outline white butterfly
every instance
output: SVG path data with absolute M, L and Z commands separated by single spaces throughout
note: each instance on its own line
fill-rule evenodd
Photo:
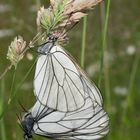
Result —
M 22 127 L 25 133 L 25 139 L 30 140 L 30 139 L 34 133 L 42 136 L 51 137 L 55 139 L 66 139 L 91 140 L 98 139 L 102 137 L 107 134 L 109 130 L 108 127 L 108 123 L 109 119 L 107 115 L 102 108 L 102 98 L 100 93 L 98 89 L 87 77 L 81 69 L 67 52 L 62 48 L 58 45 L 55 44 L 55 38 L 53 37 L 38 51 L 41 53 L 39 57 L 37 62 L 35 75 L 34 82 L 34 92 L 37 99 L 36 103 L 33 107 L 30 112 L 25 115 L 21 124 Z
M 85 100 L 89 95 L 93 102 L 96 101 L 101 107 L 102 103 L 102 98 L 99 91 L 95 85 L 91 83 L 82 70 L 68 54 L 64 49 L 57 45 L 52 46 L 49 50 L 48 48 L 53 44 L 49 43 L 51 44 L 47 44 L 42 48 L 44 53 L 47 55 L 40 55 L 37 62 L 35 75 L 34 84 L 35 90 L 34 92 L 37 98 L 43 105 L 56 110 L 65 112 L 69 111 L 73 111 L 78 109 L 85 105 Z M 45 50 L 47 47 L 47 51 Z
M 25 138 L 26 140 L 30 140 L 31 139 L 33 134 L 41 135 L 46 137 L 50 137 L 56 139 L 64 139 L 69 140 L 67 139 L 86 140 L 93 140 L 98 139 L 102 137 L 108 133 L 108 123 L 109 119 L 107 115 L 102 109 L 102 107 L 95 102 L 94 105 L 90 98 L 86 98 L 88 99 L 85 99 L 85 104 L 82 108 L 72 112 L 64 113 L 66 112 L 61 112 L 51 109 L 48 108 L 43 105 L 41 105 L 39 101 L 37 102 L 36 103 L 29 113 L 26 114 L 23 121 L 22 122 L 22 126 L 25 133 Z

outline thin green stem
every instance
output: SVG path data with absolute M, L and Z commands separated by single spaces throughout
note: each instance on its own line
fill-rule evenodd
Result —
M 110 90 L 110 83 L 109 70 L 109 66 L 108 59 L 109 58 L 105 57 L 105 53 L 107 49 L 107 37 L 108 25 L 110 10 L 110 0 L 108 0 L 107 3 L 107 9 L 105 13 L 105 3 L 103 2 L 100 7 L 101 15 L 101 21 L 102 37 L 102 48 L 100 54 L 100 59 L 101 57 L 100 64 L 100 73 L 98 83 L 99 88 L 101 85 L 101 83 L 103 76 L 104 73 L 104 78 L 105 90 L 106 106 L 107 112 L 110 112 L 111 103 Z M 111 139 L 109 134 L 107 138 L 109 140 Z M 105 61 L 105 65 L 104 63 Z
M 4 118 L 3 117 L 0 121 L 1 134 L 1 136 L 2 140 L 6 140 L 7 139 L 6 136 L 5 126 L 4 122 Z
M 105 16 L 105 20 L 103 29 L 102 38 L 102 47 L 100 55 L 101 60 L 100 67 L 100 73 L 98 82 L 98 86 L 100 87 L 102 78 L 103 77 L 103 73 L 104 59 L 104 55 L 107 45 L 107 37 L 108 25 L 110 10 L 110 6 L 111 0 L 108 0 L 107 3 L 107 8 Z
M 0 114 L 1 115 L 0 118 L 2 118 L 4 116 L 4 113 L 5 113 L 6 109 L 4 109 L 4 108 L 7 108 L 9 104 L 10 106 L 11 103 L 15 98 L 19 89 L 19 90 L 23 83 L 24 83 L 24 82 L 32 70 L 36 62 L 36 60 L 34 61 L 34 63 L 31 65 L 30 69 L 28 71 L 21 82 L 16 87 L 15 91 L 13 92 L 13 87 L 11 86 L 11 92 L 12 94 L 10 96 L 8 101 L 8 104 L 5 103 L 5 105 L 3 109 L 3 112 Z M 14 79 L 14 78 L 13 78 Z M 13 81 L 14 81 L 14 80 Z M 12 92 L 13 92 L 13 93 Z
M 110 82 L 109 71 L 109 67 L 108 60 L 106 60 L 106 63 L 104 71 L 104 75 L 105 83 L 104 81 L 105 86 L 105 90 L 106 102 L 106 106 L 108 113 L 110 110 L 111 104 L 111 100 L 110 87 Z
M 0 80 L 3 78 L 12 67 L 12 64 L 10 64 L 4 71 L 0 76 Z
M 5 83 L 3 78 L 1 81 L 0 94 L 0 119 L 1 119 L 3 112 L 4 108 L 3 104 L 4 106 L 4 95 Z
M 102 53 L 103 57 L 102 55 L 101 69 L 100 69 L 103 73 L 104 71 L 104 77 L 105 83 L 104 81 L 105 87 L 106 102 L 106 106 L 108 113 L 109 111 L 109 109 L 111 105 L 110 89 L 110 84 L 109 71 L 109 67 L 108 58 L 104 56 L 105 52 L 107 49 L 107 36 L 106 38 L 107 34 L 107 26 L 108 24 L 106 20 L 110 19 L 109 18 L 109 15 L 108 18 L 106 15 L 105 17 L 105 7 L 105 3 L 102 3 L 101 6 L 101 24 L 102 28 L 103 40 L 102 44 L 103 48 L 103 53 L 102 51 L 103 55 Z M 101 83 L 101 78 L 100 80 L 99 87 Z M 105 64 L 102 63 L 106 62 L 105 63 Z M 102 76 L 102 74 L 99 75 Z M 106 13 L 107 14 L 108 14 L 110 13 Z M 104 65 L 104 70 L 103 68 Z M 108 2 L 107 4 L 109 4 Z
M 13 75 L 11 88 L 10 92 L 10 96 L 8 101 L 8 105 L 10 103 L 13 91 L 15 82 L 16 74 L 16 70 L 14 70 L 14 74 Z
M 139 59 L 140 57 L 138 53 L 137 53 L 135 57 L 134 62 L 132 68 L 132 72 L 131 72 L 129 86 L 128 90 L 128 94 L 127 98 L 128 108 L 130 107 L 131 109 L 132 105 L 132 96 L 131 98 L 132 94 L 132 91 L 134 84 L 136 76 L 137 68 L 139 63 Z
M 41 4 L 40 0 L 36 0 L 36 4 L 37 10 L 40 8 Z M 40 33 L 41 31 L 41 29 L 38 25 L 37 27 L 37 32 Z
M 24 81 L 25 81 L 32 70 L 36 62 L 36 59 L 26 74 L 23 79 L 17 86 L 17 87 L 12 95 L 9 99 L 8 104 L 10 104 L 15 97 L 17 93 L 17 92 L 22 85 Z
M 83 20 L 83 27 L 82 40 L 82 44 L 81 57 L 81 66 L 84 67 L 85 57 L 85 53 L 86 43 L 86 39 L 87 25 L 87 16 L 85 16 Z
M 129 109 L 131 109 L 133 104 L 132 103 L 132 98 L 133 100 L 132 94 L 132 90 L 134 86 L 135 82 L 136 74 L 139 62 L 140 57 L 139 54 L 139 53 L 137 53 L 134 60 L 130 76 L 129 84 L 128 91 L 128 95 L 126 99 L 126 106 L 123 110 L 122 115 L 122 122 L 120 128 L 120 132 L 121 130 L 120 135 L 120 139 L 123 139 L 123 128 L 126 127 L 125 122 L 127 115 L 128 108 Z
M 2 140 L 6 140 L 7 139 L 6 136 L 5 125 L 4 118 L 2 118 L 3 111 L 4 109 L 4 104 L 3 106 L 4 102 L 4 97 L 5 85 L 4 78 L 1 82 L 1 97 L 0 95 L 1 99 L 1 104 L 0 109 L 1 107 L 0 118 L 0 126 L 1 136 Z

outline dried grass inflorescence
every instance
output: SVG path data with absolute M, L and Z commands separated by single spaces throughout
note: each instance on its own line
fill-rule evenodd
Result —
M 15 67 L 16 67 L 19 61 L 23 58 L 24 54 L 24 50 L 26 46 L 26 43 L 21 36 L 16 36 L 18 37 L 15 37 L 14 41 L 12 41 L 9 47 L 7 55 L 7 60 L 8 58 Z
M 70 24 L 74 24 L 73 23 L 77 22 L 82 18 L 88 14 L 88 11 L 92 10 L 96 5 L 102 1 L 104 0 L 74 0 L 66 6 L 64 11 L 64 15 L 66 15 L 70 18 L 68 20 L 67 18 L 64 22 L 63 20 L 62 26 L 63 25 L 70 19 L 70 23 L 71 22 Z
M 43 7 L 38 11 L 37 24 L 38 26 L 42 25 L 41 26 L 46 29 L 48 33 L 53 32 L 51 31 L 57 30 L 61 28 L 69 28 L 67 27 L 71 26 L 77 22 L 82 18 L 87 15 L 89 10 L 93 9 L 96 5 L 102 1 L 103 0 L 50 0 L 50 2 L 51 6 L 47 9 L 43 9 L 45 8 Z

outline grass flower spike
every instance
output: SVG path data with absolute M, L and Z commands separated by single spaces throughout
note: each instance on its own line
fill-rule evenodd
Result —
M 37 17 L 37 26 L 41 26 L 47 30 L 47 33 L 51 27 L 53 19 L 53 14 L 52 16 L 51 8 L 45 9 L 44 6 L 43 7 L 42 6 L 38 12 Z
M 24 50 L 26 46 L 26 43 L 21 36 L 16 36 L 18 37 L 15 37 L 14 41 L 12 41 L 9 47 L 7 55 L 7 60 L 8 58 L 11 62 L 13 66 L 14 65 L 16 69 L 16 67 L 19 61 L 23 58 L 24 54 Z
M 56 30 L 61 22 L 66 18 L 66 15 L 63 14 L 66 6 L 67 5 L 69 4 L 69 0 L 63 0 L 65 1 L 58 0 L 56 1 L 54 2 L 55 1 L 51 1 L 51 5 L 53 3 L 53 5 L 46 9 L 43 7 L 42 6 L 38 12 L 37 17 L 37 26 L 42 26 L 45 30 L 46 28 L 46 31 L 48 34 L 54 30 Z

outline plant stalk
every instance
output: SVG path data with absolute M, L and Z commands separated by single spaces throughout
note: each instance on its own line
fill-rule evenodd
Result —
M 85 16 L 83 20 L 83 28 L 82 39 L 82 43 L 81 56 L 81 66 L 84 67 L 85 59 L 85 53 L 86 43 L 86 39 L 87 25 L 87 16 Z

